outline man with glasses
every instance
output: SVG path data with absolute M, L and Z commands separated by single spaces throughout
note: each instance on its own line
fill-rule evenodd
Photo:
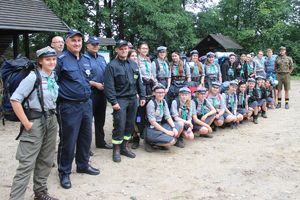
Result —
M 92 89 L 93 111 L 94 120 L 95 134 L 95 142 L 96 148 L 108 149 L 112 149 L 112 145 L 107 144 L 105 141 L 104 124 L 105 124 L 106 108 L 107 103 L 104 91 L 104 74 L 106 66 L 106 62 L 103 56 L 101 56 L 98 52 L 100 48 L 100 42 L 99 38 L 94 36 L 90 36 L 87 41 L 87 50 L 86 54 L 90 59 L 92 68 L 94 73 L 93 78 L 90 82 Z
M 51 46 L 56 52 L 58 56 L 61 54 L 64 49 L 64 39 L 60 36 L 56 36 L 52 38 Z

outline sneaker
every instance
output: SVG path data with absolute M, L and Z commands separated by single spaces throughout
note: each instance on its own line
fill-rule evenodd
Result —
M 278 103 L 276 106 L 276 110 L 277 109 L 281 108 L 281 104 Z
M 49 196 L 49 194 L 47 192 L 43 191 L 44 192 L 40 192 L 36 194 L 35 195 L 34 200 L 57 200 L 59 199 Z
M 285 109 L 289 109 L 289 104 L 285 104 Z

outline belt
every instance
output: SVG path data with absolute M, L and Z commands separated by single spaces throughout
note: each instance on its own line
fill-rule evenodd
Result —
M 48 117 L 53 115 L 56 114 L 56 110 L 55 109 L 51 109 L 47 111 L 45 111 L 46 116 Z
M 78 100 L 71 100 L 62 99 L 58 100 L 58 103 L 66 103 L 77 104 L 81 104 L 85 103 L 90 99 Z

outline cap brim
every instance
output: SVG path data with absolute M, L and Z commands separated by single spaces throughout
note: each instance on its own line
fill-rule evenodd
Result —
M 83 37 L 82 33 L 74 33 L 66 36 L 68 37 L 66 38 L 71 38 L 77 35 L 81 36 L 82 37 Z

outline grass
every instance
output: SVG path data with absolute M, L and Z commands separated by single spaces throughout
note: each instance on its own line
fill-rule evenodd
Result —
M 293 80 L 300 80 L 300 76 L 298 75 L 294 75 L 290 78 Z

